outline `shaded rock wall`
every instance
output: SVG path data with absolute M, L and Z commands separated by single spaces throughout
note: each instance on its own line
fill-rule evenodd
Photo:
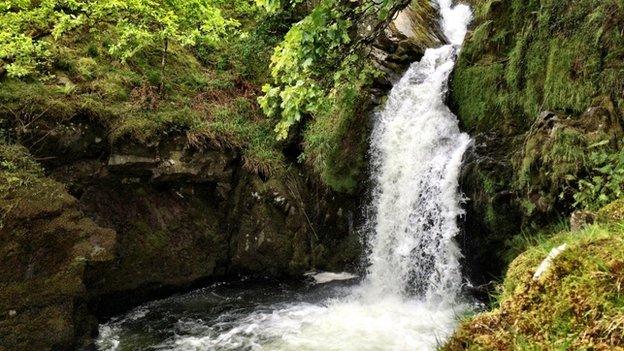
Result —
M 114 259 L 116 234 L 113 230 L 99 226 L 81 212 L 77 199 L 70 195 L 62 184 L 45 177 L 38 166 L 23 148 L 0 145 L 0 187 L 1 191 L 0 204 L 0 350 L 12 351 L 53 349 L 58 350 L 71 349 L 88 342 L 97 325 L 97 320 L 86 312 L 89 288 L 86 277 L 88 271 L 111 264 Z
M 591 151 L 590 146 L 597 142 L 606 141 L 605 153 L 621 153 L 624 92 L 623 37 L 624 9 L 617 0 L 556 1 L 552 0 L 506 0 L 502 1 L 470 0 L 475 13 L 475 18 L 458 61 L 450 87 L 450 104 L 460 119 L 462 127 L 474 137 L 475 145 L 467 160 L 461 183 L 468 198 L 464 245 L 474 281 L 483 282 L 501 275 L 505 262 L 503 255 L 511 238 L 524 229 L 531 231 L 567 217 L 574 208 L 573 194 L 578 188 L 578 182 L 590 174 L 587 156 Z
M 304 172 L 295 168 L 267 177 L 245 171 L 239 151 L 234 149 L 198 149 L 189 145 L 183 135 L 149 143 L 123 141 L 109 146 L 103 129 L 88 120 L 78 117 L 64 121 L 65 125 L 49 125 L 43 119 L 24 140 L 36 159 L 44 164 L 46 171 L 20 147 L 8 147 L 2 161 L 4 188 L 10 189 L 2 196 L 3 221 L 0 230 L 0 279 L 2 298 L 0 309 L 0 344 L 8 350 L 47 349 L 69 350 L 88 343 L 97 326 L 97 318 L 110 316 L 145 300 L 189 288 L 203 281 L 245 275 L 269 277 L 296 276 L 312 269 L 353 269 L 360 255 L 359 241 L 352 222 L 358 203 L 357 197 L 340 197 L 309 181 Z M 30 163 L 12 164 L 16 148 Z

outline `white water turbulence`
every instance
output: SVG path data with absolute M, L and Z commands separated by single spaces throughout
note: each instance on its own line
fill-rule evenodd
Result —
M 458 180 L 463 154 L 471 142 L 468 136 L 460 132 L 457 119 L 444 103 L 449 78 L 471 17 L 470 8 L 464 5 L 452 6 L 452 0 L 437 0 L 442 14 L 441 24 L 450 44 L 427 50 L 421 61 L 413 64 L 391 91 L 387 104 L 376 116 L 377 120 L 371 139 L 372 175 L 375 185 L 369 221 L 365 235 L 368 247 L 368 274 L 360 284 L 332 297 L 309 301 L 289 302 L 263 306 L 250 312 L 233 311 L 219 314 L 215 321 L 208 323 L 205 318 L 185 318 L 176 322 L 174 336 L 148 349 L 189 351 L 206 350 L 221 350 L 364 351 L 368 350 L 413 351 L 435 350 L 454 330 L 459 316 L 466 311 L 468 304 L 462 303 L 461 292 L 462 279 L 459 262 L 461 255 L 454 238 L 458 232 L 457 217 L 461 215 L 461 196 L 458 191 Z M 108 337 L 99 339 L 100 350 L 118 350 L 121 322 L 105 325 L 99 330 Z
M 370 265 L 364 292 L 373 296 L 421 296 L 428 302 L 452 303 L 458 295 L 462 282 L 459 260 L 461 255 L 454 239 L 458 231 L 456 220 L 462 213 L 458 191 L 458 179 L 463 155 L 471 141 L 469 136 L 460 132 L 457 119 L 444 103 L 449 78 L 470 17 L 470 10 L 465 6 L 450 7 L 451 0 L 440 0 L 443 28 L 451 44 L 427 50 L 420 62 L 414 63 L 393 89 L 384 110 L 379 113 L 371 142 L 373 176 L 376 183 L 369 226 Z

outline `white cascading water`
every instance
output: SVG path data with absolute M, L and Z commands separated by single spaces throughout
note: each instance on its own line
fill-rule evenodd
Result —
M 385 108 L 378 115 L 371 143 L 373 174 L 376 186 L 373 196 L 373 214 L 367 229 L 369 234 L 370 264 L 365 287 L 374 296 L 395 295 L 421 296 L 427 301 L 448 299 L 453 300 L 458 294 L 462 281 L 459 262 L 460 252 L 453 239 L 458 231 L 456 220 L 462 213 L 458 191 L 458 177 L 463 155 L 470 142 L 469 136 L 460 132 L 457 119 L 444 103 L 449 76 L 453 68 L 457 52 L 463 40 L 471 13 L 467 6 L 451 7 L 451 0 L 439 0 L 442 17 L 442 26 L 451 44 L 427 50 L 421 61 L 413 64 L 392 90 Z
M 205 325 L 201 319 L 179 321 L 176 328 L 184 332 L 155 348 L 159 350 L 287 350 L 298 351 L 433 350 L 453 332 L 458 318 L 469 307 L 461 302 L 460 291 L 462 280 L 459 263 L 460 253 L 454 239 L 458 232 L 457 217 L 462 214 L 458 189 L 458 177 L 463 155 L 470 142 L 469 137 L 459 131 L 457 119 L 444 103 L 448 80 L 471 17 L 470 8 L 464 5 L 452 6 L 452 0 L 435 0 L 439 5 L 442 17 L 441 25 L 451 44 L 427 50 L 421 61 L 413 64 L 392 90 L 385 108 L 378 115 L 371 141 L 375 187 L 367 234 L 369 267 L 367 277 L 348 296 L 326 300 L 321 303 L 290 303 L 271 308 L 263 308 L 228 323 L 233 326 L 224 332 L 212 325 Z M 112 324 L 101 327 L 100 345 L 113 345 L 102 349 L 115 350 L 118 336 L 117 326 Z

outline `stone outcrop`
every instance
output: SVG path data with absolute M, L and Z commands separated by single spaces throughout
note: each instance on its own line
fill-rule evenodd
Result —
M 427 48 L 439 46 L 447 41 L 439 25 L 439 11 L 433 3 L 413 1 L 410 5 L 398 13 L 391 23 L 376 37 L 370 48 L 370 55 L 374 63 L 384 74 L 378 81 L 377 85 L 381 87 L 380 95 L 385 95 L 385 89 L 389 89 L 394 81 L 398 80 L 410 64 L 420 59 Z M 364 32 L 371 27 L 364 23 L 361 27 Z
M 621 152 L 623 132 L 624 77 L 622 67 L 622 40 L 620 24 L 624 14 L 614 1 L 567 1 L 562 6 L 546 5 L 539 2 L 468 0 L 475 15 L 449 86 L 449 104 L 460 119 L 461 128 L 473 136 L 474 146 L 467 156 L 461 183 L 467 197 L 463 244 L 472 278 L 478 283 L 484 283 L 493 277 L 500 277 L 505 266 L 505 252 L 509 249 L 511 240 L 524 229 L 531 231 L 556 223 L 576 210 L 574 195 L 579 190 L 579 180 L 588 178 L 592 168 L 588 162 L 589 154 L 600 146 L 606 155 Z M 593 17 L 600 12 L 603 16 Z
M 360 251 L 359 242 L 352 223 L 357 201 L 335 195 L 309 181 L 303 171 L 294 169 L 268 177 L 245 170 L 241 156 L 236 149 L 194 148 L 181 136 L 158 142 L 144 143 L 123 141 L 104 147 L 95 141 L 104 138 L 88 122 L 75 119 L 65 127 L 54 126 L 54 134 L 41 125 L 36 131 L 46 136 L 42 143 L 31 145 L 31 152 L 45 164 L 46 172 L 22 148 L 20 152 L 28 162 L 13 165 L 10 150 L 3 154 L 3 182 L 21 197 L 8 192 L 2 199 L 3 219 L 0 235 L 1 269 L 0 337 L 6 350 L 48 349 L 68 350 L 88 344 L 97 326 L 97 318 L 105 318 L 146 300 L 195 286 L 201 282 L 243 275 L 269 277 L 298 276 L 311 269 L 343 269 L 357 261 Z M 41 139 L 34 135 L 25 141 Z
M 87 305 L 90 286 L 86 278 L 90 271 L 111 264 L 115 256 L 116 233 L 112 229 L 100 227 L 80 210 L 78 200 L 69 194 L 62 184 L 43 176 L 37 166 L 23 148 L 0 146 L 0 186 L 2 193 L 0 200 L 0 350 L 7 351 L 55 349 L 60 350 L 71 349 L 89 341 L 97 325 L 97 320 L 87 313 Z

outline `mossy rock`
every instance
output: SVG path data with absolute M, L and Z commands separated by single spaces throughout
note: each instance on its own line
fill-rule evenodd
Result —
M 451 339 L 442 349 L 448 351 L 465 350 L 619 350 L 624 344 L 624 333 L 621 327 L 624 319 L 624 301 L 621 297 L 621 284 L 624 280 L 624 223 L 620 222 L 609 225 L 596 225 L 578 232 L 564 232 L 544 241 L 521 254 L 510 266 L 502 286 L 502 291 L 498 299 L 498 307 L 489 312 L 479 314 L 464 321 Z M 548 256 L 554 256 L 541 275 L 537 276 L 536 272 Z M 554 247 L 561 250 L 558 255 L 553 255 Z
M 597 216 L 598 221 L 604 223 L 620 222 L 624 222 L 624 199 L 619 199 L 604 207 L 598 211 Z
M 511 185 L 518 193 L 525 212 L 525 216 L 531 220 L 552 218 L 555 213 L 569 214 L 575 209 L 587 207 L 592 209 L 599 206 L 588 200 L 580 201 L 577 195 L 583 188 L 584 181 L 593 182 L 592 177 L 601 174 L 595 170 L 605 166 L 596 164 L 599 155 L 607 157 L 616 157 L 620 151 L 623 132 L 619 121 L 607 108 L 595 107 L 576 117 L 548 111 L 542 112 L 524 138 L 524 142 L 519 151 L 513 156 L 514 170 L 514 179 Z
M 86 291 L 85 272 L 95 266 L 104 265 L 112 261 L 116 237 L 114 231 L 98 226 L 78 210 L 78 201 L 68 193 L 63 185 L 45 176 L 41 167 L 22 146 L 0 144 L 0 260 L 0 349 L 13 350 L 66 350 L 79 346 L 83 337 L 88 339 L 97 325 L 89 322 L 93 320 L 84 307 Z
M 479 189 L 469 193 L 468 237 L 478 237 L 477 246 L 489 245 L 496 238 L 502 246 L 521 230 L 529 231 L 550 225 L 586 204 L 580 204 L 575 197 L 583 180 L 591 180 L 594 170 L 589 156 L 599 143 L 606 154 L 621 152 L 624 97 L 624 54 L 620 23 L 624 22 L 624 8 L 619 0 L 467 0 L 474 10 L 474 17 L 449 85 L 449 104 L 460 120 L 461 127 L 475 136 L 477 149 L 482 145 L 497 145 L 478 152 L 480 157 L 506 166 L 492 177 L 477 167 L 468 170 L 469 186 Z M 487 193 L 492 188 L 505 190 L 509 197 L 507 203 L 520 210 L 520 219 L 507 221 L 505 230 L 492 230 L 500 219 L 492 205 L 497 195 Z M 480 135 L 492 135 L 492 140 L 484 140 Z M 492 183 L 489 178 L 502 181 Z

